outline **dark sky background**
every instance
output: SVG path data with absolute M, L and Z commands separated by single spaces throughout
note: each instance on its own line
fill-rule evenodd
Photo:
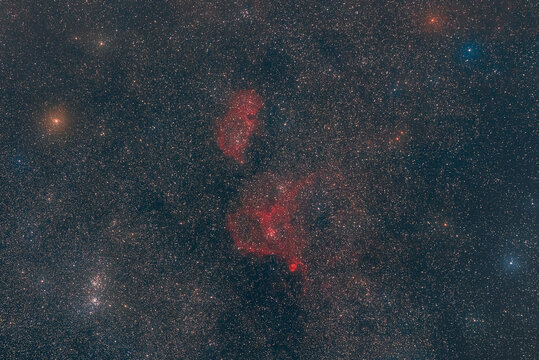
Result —
M 0 2 L 0 359 L 536 359 L 538 354 L 537 193 L 538 134 L 536 93 L 537 3 L 533 1 L 182 1 L 21 0 Z M 298 195 L 295 225 L 303 230 L 305 270 L 291 272 L 282 256 L 257 256 L 239 251 L 226 227 L 226 217 L 248 198 L 263 198 L 267 187 L 298 180 L 315 173 L 317 180 Z M 225 156 L 215 142 L 215 122 L 226 113 L 232 93 L 253 89 L 265 103 L 257 116 L 261 126 L 250 140 L 243 165 Z

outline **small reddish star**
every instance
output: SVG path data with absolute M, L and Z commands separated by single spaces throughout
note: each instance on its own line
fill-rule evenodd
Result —
M 441 31 L 443 27 L 445 27 L 446 23 L 446 19 L 443 15 L 439 14 L 435 14 L 437 15 L 432 15 L 424 17 L 422 21 L 423 25 L 425 31 L 433 32 L 437 32 Z
M 50 134 L 58 134 L 62 132 L 66 129 L 69 122 L 67 115 L 66 109 L 61 106 L 57 106 L 50 109 L 46 112 L 41 120 L 42 125 L 44 128 L 44 130 Z
M 295 263 L 291 263 L 289 266 L 289 270 L 292 272 L 294 272 L 297 268 L 297 264 Z

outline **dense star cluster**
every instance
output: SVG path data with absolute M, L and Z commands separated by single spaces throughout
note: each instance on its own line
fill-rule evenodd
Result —
M 393 1 L 171 0 L 165 1 L 33 0 L 0 2 L 0 359 L 271 359 L 342 360 L 437 359 L 535 359 L 539 350 L 537 191 L 539 129 L 537 119 L 537 5 L 532 1 L 441 0 Z

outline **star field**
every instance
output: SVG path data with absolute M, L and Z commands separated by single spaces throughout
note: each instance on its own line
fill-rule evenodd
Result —
M 27 1 L 0 2 L 0 359 L 534 359 L 537 355 L 538 305 L 537 189 L 538 139 L 536 87 L 536 5 L 531 1 L 182 1 Z

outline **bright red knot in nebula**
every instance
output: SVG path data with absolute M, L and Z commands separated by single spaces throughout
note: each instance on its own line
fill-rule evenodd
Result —
M 217 120 L 216 131 L 217 144 L 226 157 L 231 158 L 240 163 L 245 163 L 245 152 L 249 145 L 249 141 L 251 136 L 259 126 L 259 121 L 257 115 L 263 105 L 262 98 L 253 90 L 242 90 L 234 93 L 230 101 L 229 108 L 225 116 Z
M 304 231 L 301 222 L 296 215 L 299 205 L 298 196 L 307 186 L 313 183 L 313 175 L 297 181 L 288 181 L 273 175 L 268 175 L 259 179 L 251 191 L 246 193 L 240 208 L 235 212 L 229 215 L 227 219 L 227 227 L 238 249 L 251 255 L 260 257 L 273 255 L 282 259 L 287 263 L 289 270 L 293 272 L 300 268 L 305 273 L 306 267 L 302 255 L 307 243 Z

